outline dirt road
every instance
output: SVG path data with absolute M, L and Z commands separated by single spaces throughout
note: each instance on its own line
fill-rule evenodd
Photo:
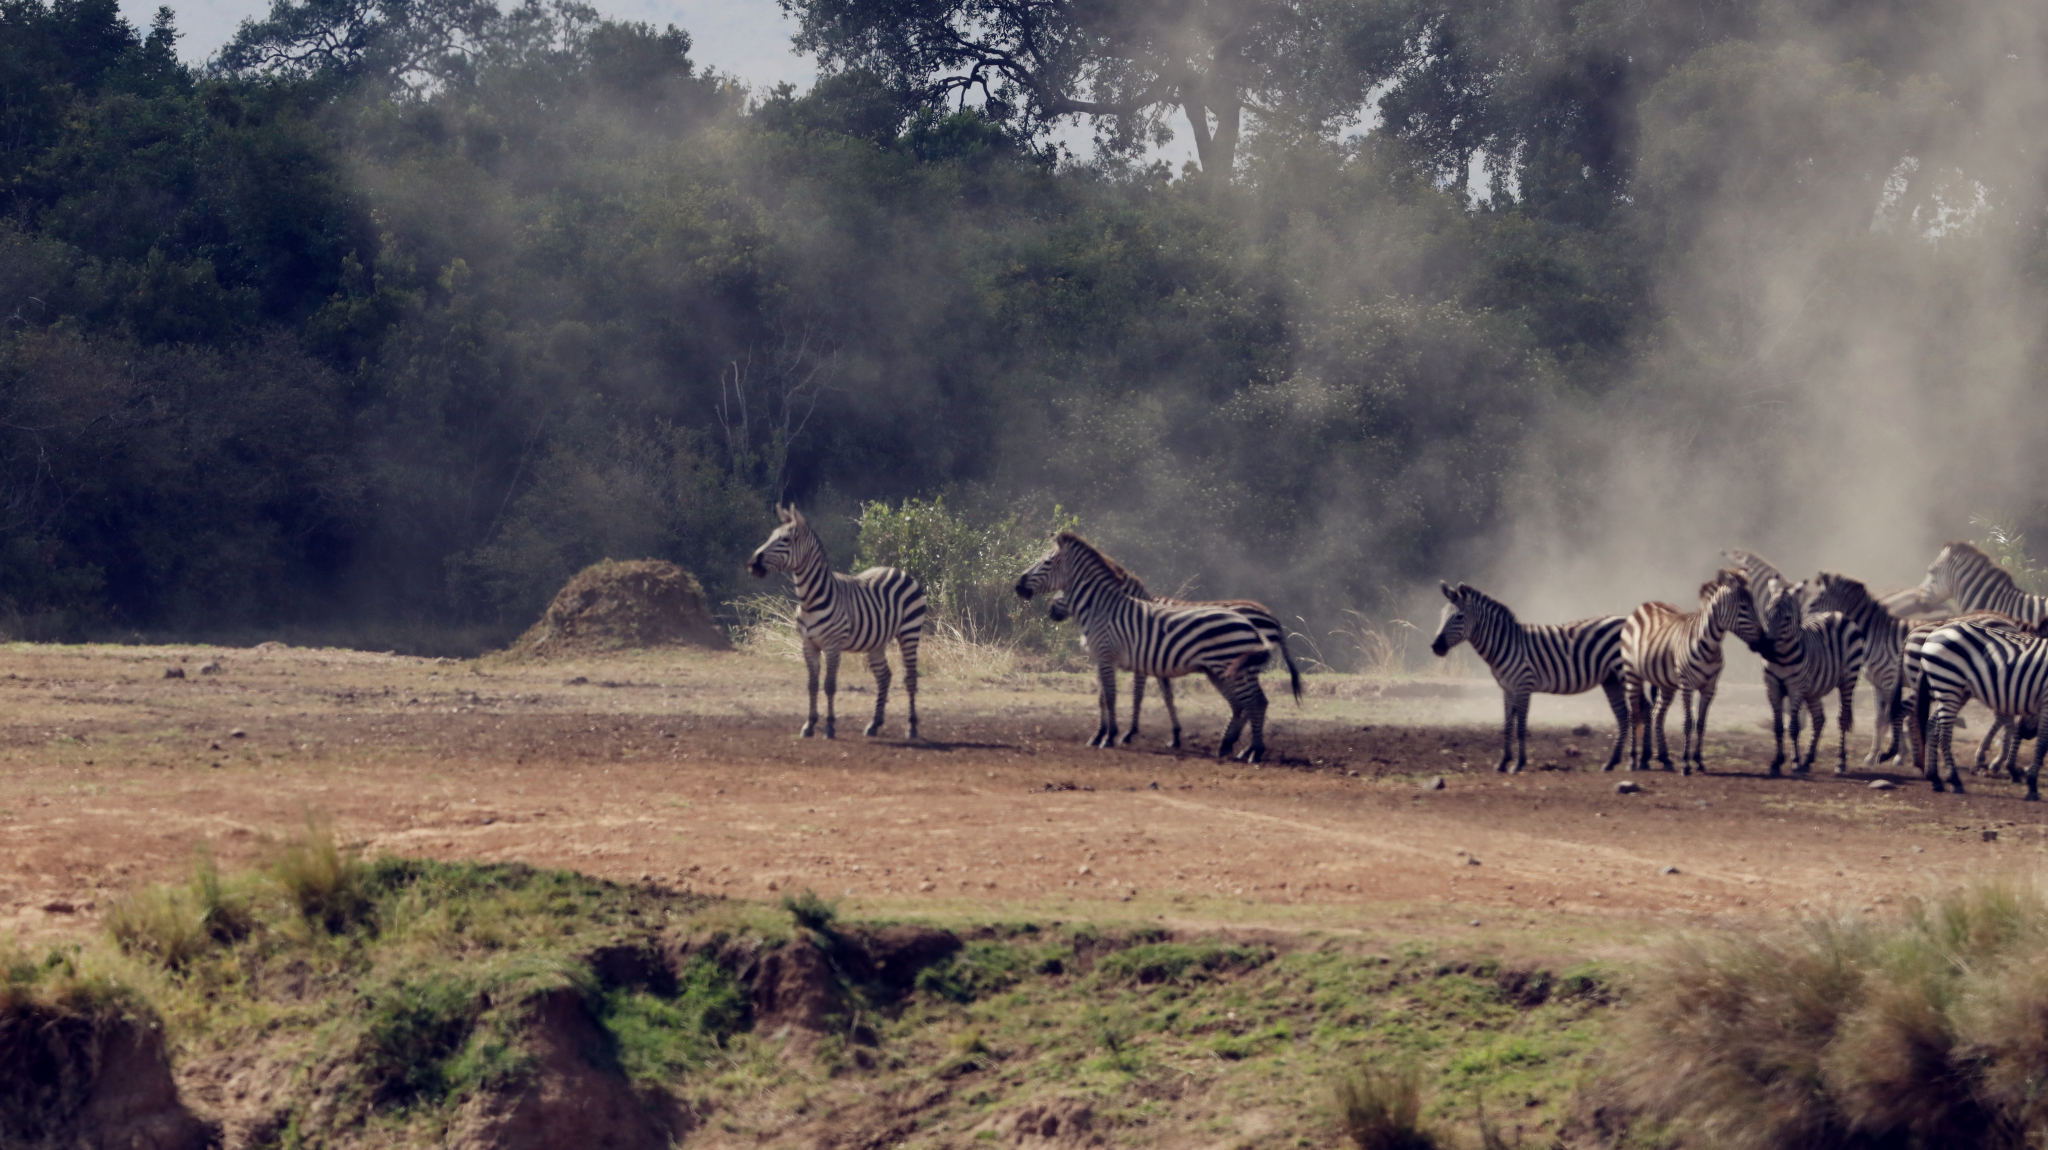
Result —
M 933 675 L 921 699 L 928 741 L 800 739 L 802 668 L 742 654 L 633 655 L 590 663 L 453 663 L 335 650 L 11 646 L 0 650 L 0 929 L 31 938 L 85 928 L 123 889 L 184 874 L 196 844 L 206 843 L 225 867 L 251 861 L 317 811 L 370 851 L 530 863 L 756 898 L 812 887 L 861 914 L 1128 915 L 1182 922 L 1344 928 L 1406 920 L 1429 930 L 1476 920 L 1497 928 L 1559 914 L 1606 921 L 1768 917 L 1808 903 L 1880 908 L 1972 871 L 2036 866 L 2048 852 L 2048 816 L 2010 783 L 1982 781 L 1967 796 L 1937 795 L 1893 772 L 1899 791 L 1871 791 L 1868 776 L 1766 779 L 1769 735 L 1725 728 L 1713 735 L 1708 777 L 1599 773 L 1611 729 L 1532 731 L 1531 762 L 1559 766 L 1506 778 L 1491 771 L 1498 727 L 1456 723 L 1352 681 L 1319 676 L 1306 707 L 1275 702 L 1274 762 L 1258 769 L 1210 760 L 1222 706 L 1205 691 L 1184 707 L 1197 749 L 1166 754 L 1149 726 L 1134 750 L 1092 751 L 1093 687 L 1076 675 L 957 683 Z M 843 692 L 843 731 L 859 731 L 873 696 Z

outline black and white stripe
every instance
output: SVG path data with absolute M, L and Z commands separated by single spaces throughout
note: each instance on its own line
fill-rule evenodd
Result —
M 1921 645 L 1916 697 L 1916 719 L 1926 723 L 1927 737 L 1938 756 L 1933 765 L 1935 790 L 1940 790 L 1939 768 L 1945 763 L 1951 784 L 1958 793 L 1962 790 L 1951 747 L 1954 720 L 1965 703 L 1975 697 L 1999 715 L 2012 717 L 2016 725 L 2040 731 L 2048 709 L 2048 642 L 2013 626 L 1964 620 L 1946 622 L 1930 630 Z M 2037 743 L 2032 767 L 2027 776 L 2027 801 L 2039 801 L 2038 776 L 2047 739 Z
M 2048 619 L 2048 597 L 2028 593 L 2019 588 L 2012 575 L 1981 550 L 1968 542 L 1955 541 L 1946 544 L 1929 568 L 1925 578 L 1915 591 L 1924 603 L 1937 605 L 1953 598 L 1958 612 L 1991 611 L 2008 616 L 2030 626 L 2037 625 Z
M 1825 721 L 1824 698 L 1831 690 L 1840 694 L 1840 741 L 1836 774 L 1846 774 L 1848 732 L 1853 724 L 1854 683 L 1865 662 L 1865 642 L 1861 629 L 1839 612 L 1807 612 L 1805 604 L 1806 584 L 1779 585 L 1770 588 L 1770 607 L 1765 610 L 1765 626 L 1772 642 L 1764 666 L 1765 691 L 1771 710 L 1776 752 L 1769 771 L 1775 778 L 1786 761 L 1784 712 L 1789 702 L 1793 773 L 1809 772 L 1817 756 Z M 1814 741 L 1803 756 L 1799 748 L 1802 706 L 1811 716 Z
M 1899 754 L 1907 709 L 1902 703 L 1904 647 L 1913 625 L 1893 614 L 1862 582 L 1837 572 L 1821 572 L 1815 579 L 1811 610 L 1840 612 L 1862 632 L 1865 644 L 1864 677 L 1874 692 L 1877 717 L 1873 743 L 1864 761 L 1867 767 L 1891 760 Z M 1885 747 L 1884 730 L 1887 725 L 1891 732 L 1889 747 Z
M 1122 588 L 1130 598 L 1154 602 L 1166 607 L 1216 607 L 1234 611 L 1243 616 L 1276 648 L 1289 673 L 1292 694 L 1298 702 L 1303 694 L 1300 673 L 1286 645 L 1287 629 L 1267 606 L 1257 601 L 1241 599 L 1225 600 L 1189 600 L 1171 597 L 1154 597 L 1136 574 L 1124 569 Z M 1147 676 L 1135 673 L 1133 680 L 1132 714 L 1129 728 L 1117 739 L 1120 744 L 1129 744 L 1138 734 Z M 1171 746 L 1180 747 L 1182 731 L 1170 678 L 1159 678 L 1158 684 L 1173 732 Z M 1054 594 L 1048 604 L 1048 617 L 1055 623 L 1065 621 L 1070 615 L 1063 590 Z
M 1657 758 L 1667 771 L 1672 768 L 1663 725 L 1674 697 L 1683 699 L 1685 723 L 1682 757 L 1684 773 L 1689 775 L 1695 766 L 1704 771 L 1701 749 L 1708 712 L 1724 665 L 1721 639 L 1731 631 L 1768 659 L 1771 641 L 1761 628 L 1747 576 L 1739 569 L 1725 569 L 1700 589 L 1700 610 L 1687 613 L 1661 601 L 1643 604 L 1628 616 L 1622 632 L 1623 676 L 1628 699 L 1631 770 L 1648 769 L 1654 733 Z M 1695 691 L 1701 696 L 1698 720 L 1694 720 L 1692 704 Z
M 1928 757 L 1927 709 L 1922 706 L 1918 691 L 1923 678 L 1924 649 L 1927 642 L 1941 628 L 1953 624 L 1967 623 L 1977 627 L 2021 634 L 2038 634 L 2038 628 L 2048 628 L 2048 621 L 2031 627 L 2012 617 L 1993 611 L 1975 611 L 1943 619 L 1918 622 L 1910 625 L 1902 657 L 1902 690 L 1913 696 L 1909 704 L 1914 714 L 1907 725 L 1915 769 L 1926 777 L 1937 792 L 1943 789 L 1939 762 Z M 2009 716 L 1994 711 L 1994 723 L 1979 746 L 1978 762 L 1981 769 L 1990 744 L 2009 723 Z M 2016 763 L 2017 739 L 2009 738 L 1999 761 L 2009 769 Z M 1950 785 L 1959 793 L 1963 790 L 1960 777 L 1951 769 Z M 1951 727 L 1961 725 L 1959 706 Z
M 823 544 L 799 511 L 778 506 L 780 525 L 752 556 L 747 569 L 758 578 L 776 570 L 791 574 L 801 603 L 797 624 L 808 672 L 809 713 L 801 734 L 810 738 L 818 723 L 819 664 L 822 653 L 826 699 L 825 738 L 834 738 L 837 671 L 842 651 L 865 652 L 877 685 L 874 716 L 864 733 L 872 737 L 882 730 L 891 676 L 885 648 L 894 639 L 902 653 L 908 710 L 907 736 L 917 738 L 917 654 L 927 607 L 924 591 L 916 578 L 896 568 L 875 567 L 854 575 L 831 572 Z
M 1559 625 L 1522 625 L 1507 606 L 1469 585 L 1439 585 L 1449 604 L 1443 609 L 1430 649 L 1439 657 L 1446 656 L 1460 641 L 1468 642 L 1490 668 L 1503 693 L 1505 717 L 1502 757 L 1495 770 L 1519 772 L 1526 767 L 1527 717 L 1532 693 L 1571 695 L 1602 687 L 1617 718 L 1616 737 L 1604 770 L 1612 770 L 1621 758 L 1628 720 L 1621 661 L 1621 634 L 1627 619 L 1620 616 L 1596 617 Z
M 1264 755 L 1263 726 L 1267 701 L 1257 675 L 1270 661 L 1274 648 L 1249 619 L 1233 610 L 1208 607 L 1176 608 L 1130 597 L 1123 586 L 1129 577 L 1120 566 L 1078 536 L 1060 532 L 1051 550 L 1022 574 L 1015 587 L 1019 596 L 1027 600 L 1041 592 L 1064 592 L 1067 611 L 1079 621 L 1099 670 L 1099 726 L 1090 746 L 1107 747 L 1116 744 L 1115 671 L 1120 669 L 1164 679 L 1203 672 L 1232 707 L 1232 717 L 1219 747 L 1219 757 L 1228 755 L 1248 720 L 1252 739 L 1242 759 L 1255 763 Z

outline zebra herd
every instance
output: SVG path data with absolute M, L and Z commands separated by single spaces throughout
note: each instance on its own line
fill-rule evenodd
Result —
M 1153 599 L 1140 581 L 1078 535 L 1060 533 L 1049 551 L 1021 575 L 1014 590 L 1024 600 L 1048 592 L 1054 620 L 1077 619 L 1098 666 L 1100 721 L 1090 746 L 1111 747 L 1136 735 L 1145 677 L 1158 677 L 1172 725 L 1172 747 L 1181 746 L 1182 732 L 1170 684 L 1172 678 L 1202 672 L 1231 705 L 1232 716 L 1219 747 L 1219 757 L 1229 755 L 1247 724 L 1251 735 L 1242 760 L 1255 763 L 1263 757 L 1266 697 L 1257 677 L 1277 653 L 1288 669 L 1295 698 L 1301 697 L 1301 678 L 1286 648 L 1286 631 L 1270 610 L 1249 600 L 1202 602 Z M 779 526 L 749 560 L 748 571 L 759 578 L 780 570 L 792 575 L 801 602 L 797 623 L 808 671 L 809 715 L 801 734 L 810 738 L 818 726 L 819 662 L 824 663 L 825 737 L 833 738 L 838 661 L 843 651 L 865 652 L 876 681 L 875 712 L 865 734 L 878 735 L 884 721 L 891 676 L 885 653 L 888 642 L 898 642 L 904 661 L 910 737 L 917 738 L 915 700 L 918 644 L 927 607 L 923 589 L 914 577 L 896 568 L 876 567 L 852 576 L 831 571 L 819 536 L 793 507 L 778 507 Z M 1115 672 L 1120 669 L 1135 673 L 1131 729 L 1119 737 L 1115 708 Z
M 1464 641 L 1487 663 L 1503 693 L 1505 720 L 1499 771 L 1521 771 L 1526 763 L 1530 696 L 1604 689 L 1618 726 L 1604 769 L 1613 771 L 1626 753 L 1631 770 L 1674 769 L 1664 727 L 1674 700 L 1683 708 L 1679 769 L 1705 771 L 1704 733 L 1723 666 L 1722 644 L 1731 633 L 1763 658 L 1776 750 L 1769 774 L 1809 773 L 1819 753 L 1829 692 L 1840 700 L 1836 774 L 1847 773 L 1854 684 L 1859 674 L 1871 684 L 1882 718 L 1865 764 L 1888 762 L 1901 753 L 1902 731 L 1909 732 L 1914 763 L 1938 791 L 1964 789 L 1950 744 L 1958 713 L 1973 698 L 1998 717 L 1979 749 L 1980 770 L 1995 739 L 2004 736 L 1996 765 L 2019 782 L 2018 745 L 2048 724 L 2048 598 L 2024 592 L 1991 557 L 1965 541 L 1944 546 L 1919 586 L 1879 598 L 1855 578 L 1829 571 L 1796 583 L 1753 552 L 1725 552 L 1730 564 L 1701 586 L 1696 611 L 1651 601 L 1629 613 L 1555 625 L 1522 624 L 1505 604 L 1466 584 L 1440 586 L 1446 600 L 1430 649 L 1441 657 Z M 1183 740 L 1170 680 L 1198 672 L 1208 678 L 1233 711 L 1217 754 L 1228 756 L 1248 725 L 1247 762 L 1263 758 L 1267 699 L 1257 677 L 1280 657 L 1298 700 L 1302 685 L 1277 616 L 1256 601 L 1154 599 L 1139 580 L 1087 541 L 1069 532 L 1055 535 L 1050 550 L 1019 577 L 1015 592 L 1026 601 L 1046 593 L 1052 618 L 1078 620 L 1098 671 L 1098 728 L 1089 745 L 1113 747 L 1136 736 L 1146 677 L 1158 677 L 1177 749 Z M 917 651 L 927 607 L 923 588 L 911 574 L 883 566 L 852 575 L 833 572 L 817 534 L 794 508 L 778 507 L 779 526 L 748 562 L 752 575 L 789 572 L 800 597 L 797 624 L 808 672 L 809 714 L 801 733 L 809 738 L 818 726 L 819 669 L 824 664 L 825 737 L 834 737 L 837 669 L 842 652 L 865 653 L 876 682 L 875 710 L 865 734 L 881 732 L 892 675 L 884 651 L 893 640 L 902 650 L 910 738 L 917 738 Z M 1117 729 L 1115 674 L 1120 669 L 1135 674 L 1130 727 Z M 2048 739 L 2038 739 L 2027 780 L 2029 800 L 2038 800 L 2038 776 Z M 1945 610 L 1952 601 L 1958 614 L 1918 621 L 1912 617 Z M 1812 743 L 1801 748 L 1803 718 L 1811 719 Z
M 1831 571 L 1797 584 L 1753 552 L 1725 552 L 1731 563 L 1700 589 L 1700 609 L 1687 613 L 1667 603 L 1644 603 L 1627 616 L 1599 617 L 1562 625 L 1522 625 L 1505 605 L 1466 585 L 1441 585 L 1446 600 L 1431 649 L 1441 657 L 1461 641 L 1470 642 L 1502 687 L 1507 715 L 1499 771 L 1520 770 L 1526 763 L 1526 717 L 1531 692 L 1575 694 L 1601 685 L 1614 708 L 1619 730 L 1605 769 L 1612 770 L 1627 747 L 1631 769 L 1649 769 L 1652 753 L 1665 770 L 1673 769 L 1663 725 L 1675 695 L 1685 707 L 1682 771 L 1706 770 L 1701 748 L 1707 715 L 1722 668 L 1722 638 L 1731 632 L 1761 656 L 1777 751 L 1769 772 L 1778 777 L 1788 760 L 1785 742 L 1789 712 L 1792 772 L 1808 773 L 1819 754 L 1826 694 L 1837 693 L 1840 705 L 1837 774 L 1846 773 L 1854 684 L 1859 673 L 1871 684 L 1882 718 L 1865 764 L 1888 762 L 1900 753 L 1902 729 L 1910 731 L 1914 763 L 1936 790 L 1964 788 L 1950 744 L 1958 713 L 1974 698 L 1997 716 L 1979 751 L 1979 768 L 1999 736 L 2004 738 L 1996 766 L 2019 782 L 2018 743 L 2036 736 L 2048 718 L 2048 598 L 2027 593 L 1990 557 L 1967 541 L 1946 544 L 1918 586 L 1881 598 L 1856 579 Z M 2048 740 L 2037 740 L 2026 799 L 2038 802 L 2038 775 Z M 1801 712 L 1811 717 L 1813 742 L 1801 752 Z M 1912 616 L 1944 610 L 1951 600 L 1959 613 L 1916 622 Z

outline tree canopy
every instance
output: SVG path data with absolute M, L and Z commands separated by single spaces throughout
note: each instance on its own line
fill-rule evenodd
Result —
M 1514 555 L 1644 555 L 1664 518 L 1780 531 L 1822 497 L 1844 536 L 1872 516 L 2001 508 L 2027 531 L 2042 509 L 2007 502 L 2043 475 L 2031 459 L 2048 270 L 2043 166 L 2026 133 L 2048 107 L 2041 15 L 1992 6 L 1777 4 L 1338 3 L 790 0 L 826 69 L 813 88 L 750 92 L 697 60 L 684 30 L 605 20 L 570 2 L 281 0 L 200 71 L 179 64 L 172 15 L 135 29 L 109 0 L 0 0 L 0 624 L 27 635 L 296 633 L 415 649 L 466 650 L 516 634 L 570 573 L 604 556 L 673 558 L 725 600 L 779 500 L 802 502 L 845 563 L 860 506 L 919 498 L 1013 533 L 1065 514 L 1154 583 L 1264 598 L 1323 637 L 1445 575 L 1529 570 Z M 1199 179 L 1145 163 L 1139 146 L 1182 119 L 1207 131 Z M 1076 117 L 1097 124 L 1102 150 L 1063 157 L 1048 141 Z M 1910 441 L 1991 425 L 1966 462 Z M 1622 498 L 1656 499 L 1659 517 L 1616 511 Z

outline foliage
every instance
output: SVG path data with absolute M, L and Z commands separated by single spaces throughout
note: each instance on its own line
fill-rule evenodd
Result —
M 2000 566 L 2011 575 L 2022 590 L 2035 594 L 2048 594 L 2048 569 L 2035 565 L 2028 555 L 2025 535 L 2014 529 L 2003 519 L 1980 515 L 1971 517 L 1971 525 L 1982 530 L 1985 536 L 1976 544 Z
M 1420 1123 L 1422 1110 L 1421 1075 L 1414 1065 L 1390 1070 L 1366 1065 L 1338 1078 L 1334 1090 L 1339 1121 L 1346 1138 L 1359 1150 L 1433 1150 L 1441 1143 Z
M 837 916 L 837 904 L 824 899 L 811 889 L 807 888 L 800 894 L 783 896 L 782 907 L 788 911 L 798 926 L 811 931 L 826 931 Z
M 1871 397 L 1860 348 L 1914 380 L 1999 378 L 2027 396 L 2048 278 L 2038 219 L 2048 186 L 2014 135 L 2041 113 L 2038 12 L 1993 3 L 1624 5 L 1239 3 L 1034 4 L 994 0 L 789 0 L 827 72 L 812 89 L 749 93 L 695 59 L 685 30 L 610 21 L 569 0 L 278 0 L 200 73 L 178 64 L 170 16 L 136 29 L 110 0 L 9 0 L 0 19 L 0 624 L 34 637 L 328 628 L 382 646 L 458 651 L 518 633 L 570 573 L 599 558 L 665 558 L 699 574 L 714 602 L 742 595 L 741 560 L 785 500 L 826 521 L 875 520 L 874 554 L 919 551 L 951 635 L 1035 653 L 1069 642 L 1002 599 L 995 576 L 1056 506 L 1161 590 L 1260 599 L 1312 635 L 1406 611 L 1405 590 L 1493 556 L 1547 499 L 1561 524 L 1596 524 L 1635 443 L 1680 475 L 1734 452 L 1806 459 L 1839 410 L 1916 410 Z M 1128 150 L 1189 111 L 1207 171 L 1195 179 L 1131 162 Z M 1103 131 L 1095 160 L 1060 159 L 1046 133 L 1081 116 Z M 2021 402 L 1931 407 L 1954 435 Z
M 1013 591 L 1018 577 L 1044 554 L 1050 534 L 1077 529 L 1079 520 L 1056 505 L 1041 522 L 1016 513 L 980 523 L 948 508 L 942 496 L 928 501 L 911 498 L 894 507 L 878 500 L 861 508 L 858 570 L 873 566 L 896 566 L 916 576 L 925 589 L 934 626 L 951 626 L 970 641 L 1017 645 L 1040 653 L 1062 650 L 1071 640 L 1044 617 L 1042 609 L 1019 599 Z
M 2048 1003 L 2040 956 L 2048 928 L 2048 896 L 2037 885 L 2016 881 L 1984 881 L 1914 902 L 1900 919 L 1876 920 L 1861 916 L 1815 919 L 1766 936 L 1698 935 L 1671 945 L 1639 991 L 1616 1065 L 1627 1098 L 1654 1119 L 1669 1122 L 1686 1137 L 1732 1147 L 1844 1147 L 1890 1145 L 2023 1146 L 2042 1120 L 2035 1085 L 2048 1070 L 2048 1051 L 2037 1023 Z

